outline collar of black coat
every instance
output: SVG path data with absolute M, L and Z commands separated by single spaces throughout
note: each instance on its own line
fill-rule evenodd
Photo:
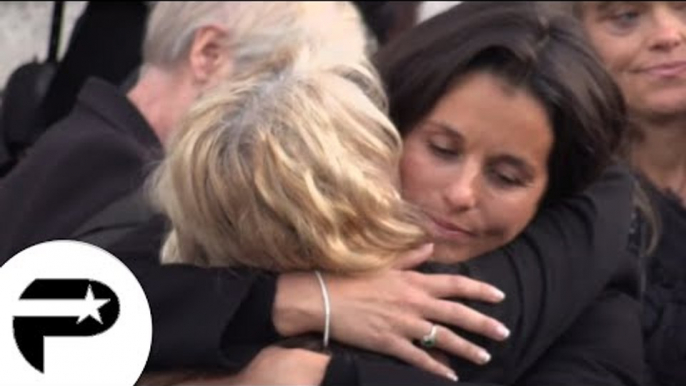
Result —
M 93 113 L 98 115 L 110 123 L 116 129 L 134 136 L 140 143 L 154 151 L 161 150 L 161 144 L 151 127 L 136 107 L 129 100 L 121 89 L 101 79 L 92 77 L 88 79 L 78 95 L 78 101 L 80 105 L 87 108 Z

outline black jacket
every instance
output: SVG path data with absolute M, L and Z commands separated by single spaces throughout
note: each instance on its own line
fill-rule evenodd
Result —
M 0 181 L 0 264 L 21 250 L 40 242 L 71 237 L 85 221 L 119 198 L 127 195 L 141 186 L 153 160 L 161 154 L 159 141 L 145 120 L 138 111 L 118 89 L 100 80 L 91 79 L 80 92 L 77 103 L 71 113 L 44 134 L 11 172 Z
M 463 332 L 468 338 L 481 344 L 494 356 L 492 362 L 483 368 L 453 357 L 452 363 L 462 380 L 482 383 L 548 385 L 640 385 L 643 366 L 636 260 L 626 251 L 631 211 L 631 176 L 614 168 L 587 192 L 556 207 L 545 209 L 518 239 L 506 247 L 462 265 L 450 266 L 431 264 L 422 267 L 423 271 L 462 273 L 493 284 L 505 291 L 508 297 L 502 304 L 493 306 L 474 302 L 469 305 L 501 320 L 512 329 L 512 336 L 502 344 Z M 164 219 L 156 218 L 110 250 L 135 271 L 151 302 L 154 329 L 153 348 L 148 369 L 161 370 L 189 365 L 207 368 L 240 369 L 262 346 L 279 340 L 271 321 L 271 312 L 275 291 L 275 276 L 251 271 L 196 268 L 182 265 L 158 267 L 156 261 L 164 227 Z M 334 359 L 328 369 L 326 381 L 330 384 L 443 384 L 447 381 L 380 356 L 342 347 L 334 352 Z

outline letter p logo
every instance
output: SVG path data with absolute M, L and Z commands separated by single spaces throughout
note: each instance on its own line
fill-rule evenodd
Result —
M 92 336 L 105 332 L 114 324 L 118 317 L 120 308 L 118 298 L 110 288 L 97 281 L 85 279 L 37 279 L 29 285 L 20 298 L 21 311 L 14 318 L 14 334 L 17 345 L 24 358 L 36 369 L 42 373 L 44 369 L 44 338 L 49 337 L 85 337 Z
M 137 279 L 125 264 L 107 251 L 83 242 L 60 240 L 35 245 L 19 253 L 0 266 L 0 384 L 28 386 L 132 386 L 136 384 L 146 365 L 152 342 L 152 322 L 150 308 L 144 291 Z

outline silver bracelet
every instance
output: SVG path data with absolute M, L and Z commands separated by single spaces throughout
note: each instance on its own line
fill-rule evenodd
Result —
M 323 340 L 323 347 L 326 348 L 328 347 L 330 334 L 331 309 L 328 291 L 325 282 L 321 273 L 316 269 L 315 273 L 321 288 L 324 305 L 325 316 L 325 320 Z

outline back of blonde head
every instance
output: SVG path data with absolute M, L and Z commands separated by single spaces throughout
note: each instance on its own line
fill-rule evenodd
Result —
M 417 213 L 402 200 L 396 188 L 396 178 L 402 142 L 394 127 L 384 113 L 384 98 L 377 76 L 365 62 L 348 64 L 336 63 L 327 56 L 306 49 L 282 54 L 244 77 L 235 79 L 205 96 L 194 106 L 182 125 L 154 179 L 154 191 L 158 204 L 171 220 L 174 227 L 163 248 L 163 261 L 225 266 L 245 266 L 278 271 L 321 269 L 340 272 L 360 272 L 387 265 L 399 253 L 418 246 L 425 239 Z

